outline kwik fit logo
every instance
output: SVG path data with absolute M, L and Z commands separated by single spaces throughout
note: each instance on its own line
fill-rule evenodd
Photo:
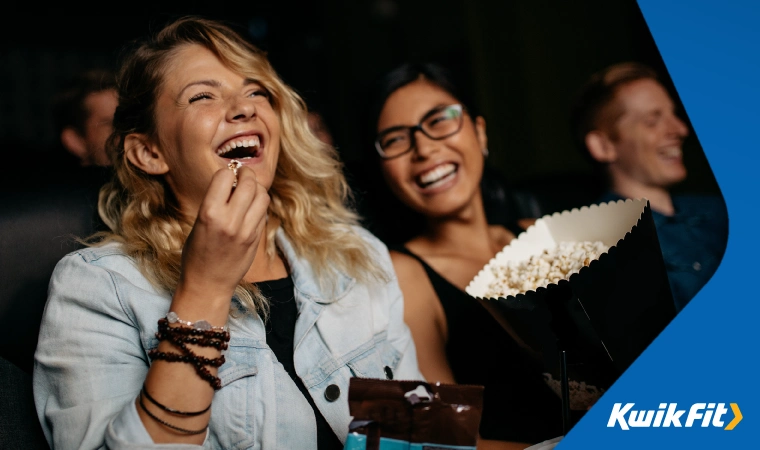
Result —
M 725 430 L 733 430 L 743 417 L 737 403 L 730 403 L 730 410 L 733 415 L 732 419 L 725 403 L 695 403 L 686 409 L 679 409 L 677 403 L 660 403 L 657 410 L 634 410 L 635 403 L 615 403 L 606 426 L 612 428 L 619 426 L 623 431 L 631 428 L 674 427 L 700 427 L 704 428 L 709 427 L 723 428 Z

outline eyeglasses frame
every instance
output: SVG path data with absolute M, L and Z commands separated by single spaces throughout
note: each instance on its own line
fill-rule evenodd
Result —
M 467 110 L 465 106 L 457 103 L 432 109 L 423 116 L 417 125 L 413 126 L 395 126 L 382 131 L 375 140 L 375 148 L 381 158 L 385 160 L 394 159 L 409 153 L 412 149 L 416 148 L 416 140 L 415 136 L 417 131 L 421 132 L 428 138 L 432 140 L 442 140 L 452 136 L 458 133 L 462 130 L 464 122 L 464 116 Z M 432 116 L 441 111 L 448 109 L 453 107 L 458 107 L 460 114 L 460 120 L 459 125 L 456 130 L 446 135 L 439 137 L 433 137 L 428 134 L 421 125 Z M 408 149 L 396 155 L 390 156 L 386 156 L 380 144 L 380 136 L 393 131 L 398 131 L 404 129 L 408 130 L 410 138 L 410 145 Z

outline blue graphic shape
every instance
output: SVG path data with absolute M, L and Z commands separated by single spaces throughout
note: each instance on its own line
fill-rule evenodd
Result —
M 640 7 L 727 203 L 729 218 L 729 241 L 722 263 L 714 277 L 557 447 L 561 449 L 759 448 L 760 440 L 756 434 L 760 420 L 760 392 L 754 367 L 760 345 L 760 278 L 756 262 L 760 253 L 760 232 L 757 196 L 760 192 L 760 141 L 756 132 L 760 127 L 760 2 L 748 1 L 638 0 Z M 618 427 L 608 428 L 607 423 L 615 403 L 636 403 L 635 410 L 657 410 L 661 403 L 677 403 L 679 409 L 687 410 L 679 422 L 683 425 L 692 404 L 702 402 L 737 403 L 744 418 L 731 432 L 714 426 L 701 427 L 701 419 L 693 427 L 637 428 L 624 431 Z M 730 408 L 723 421 L 728 424 L 734 416 Z

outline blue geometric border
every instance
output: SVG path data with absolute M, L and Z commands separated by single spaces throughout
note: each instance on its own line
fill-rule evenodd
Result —
M 557 447 L 561 449 L 760 448 L 760 378 L 755 368 L 760 357 L 760 214 L 760 132 L 760 1 L 638 0 L 638 4 L 648 25 L 726 201 L 729 215 L 729 242 L 723 261 L 714 277 Z M 692 404 L 701 403 L 723 403 L 727 411 L 722 418 L 725 426 L 735 417 L 729 403 L 738 405 L 743 418 L 731 431 L 715 426 L 709 419 L 705 428 L 699 419 L 690 427 L 658 427 L 622 429 L 617 421 L 612 429 L 607 426 L 615 403 L 635 403 L 635 410 L 658 410 L 661 403 L 677 403 L 677 409 L 687 410 L 679 419 L 683 426 Z

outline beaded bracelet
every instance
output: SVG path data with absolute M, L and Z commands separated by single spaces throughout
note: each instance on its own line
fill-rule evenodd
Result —
M 177 323 L 181 324 L 194 329 L 201 330 L 213 330 L 228 331 L 227 326 L 212 326 L 208 321 L 204 320 L 193 322 L 187 321 L 180 319 L 176 313 L 171 310 L 165 317 L 168 322 L 172 324 Z
M 214 347 L 220 350 L 227 349 L 230 336 L 226 326 L 220 327 L 213 327 L 206 321 L 189 322 L 181 320 L 175 312 L 169 312 L 165 317 L 158 320 L 158 331 L 154 334 L 159 341 L 169 341 L 180 350 L 182 354 L 161 352 L 156 348 L 147 353 L 152 360 L 163 360 L 169 362 L 182 362 L 192 364 L 198 374 L 203 380 L 207 381 L 214 390 L 221 390 L 221 380 L 212 374 L 205 366 L 220 367 L 225 361 L 224 355 L 212 359 L 203 357 L 196 354 L 186 345 L 187 343 L 207 347 Z M 178 323 L 184 326 L 169 326 Z
M 172 414 L 186 416 L 197 416 L 202 414 L 206 412 L 211 408 L 211 404 L 204 409 L 200 411 L 188 412 L 176 410 L 168 407 L 160 403 L 148 394 L 148 393 L 146 388 L 144 384 L 141 393 L 152 403 L 160 408 L 165 411 Z
M 153 360 L 161 360 L 169 362 L 183 362 L 192 364 L 195 369 L 197 374 L 204 380 L 208 382 L 213 389 L 217 390 L 221 389 L 221 379 L 211 374 L 209 370 L 204 367 L 202 361 L 198 360 L 201 358 L 193 354 L 189 355 L 182 355 L 174 353 L 159 352 L 156 348 L 148 352 L 149 357 Z
M 184 343 L 180 341 L 176 341 L 172 339 L 168 339 L 169 341 L 182 351 L 183 355 L 181 355 L 188 359 L 182 361 L 192 363 L 196 365 L 210 365 L 214 367 L 220 367 L 225 361 L 225 355 L 220 355 L 219 357 L 211 359 L 205 357 L 199 356 L 187 347 Z
M 191 352 L 186 352 L 185 354 L 181 354 L 168 352 L 161 352 L 156 349 L 154 349 L 148 352 L 152 359 L 163 360 L 169 362 L 184 362 L 192 364 L 195 366 L 202 366 L 209 365 L 215 367 L 219 367 L 224 364 L 225 358 L 223 355 L 217 358 L 211 359 L 196 355 Z
M 179 334 L 176 334 L 159 331 L 155 335 L 158 340 L 168 340 L 176 344 L 181 344 L 179 343 L 197 345 L 203 347 L 213 347 L 220 351 L 228 349 L 228 344 L 223 341 L 210 339 L 203 337 L 198 338 L 194 337 L 183 336 Z
M 201 330 L 180 326 L 174 327 L 170 326 L 168 320 L 164 318 L 158 320 L 158 330 L 157 337 L 159 334 L 166 335 L 176 335 L 198 337 L 200 338 L 202 342 L 213 342 L 217 341 L 227 343 L 230 339 L 230 335 L 228 331 L 223 331 Z
M 187 435 L 194 435 L 203 433 L 207 431 L 208 425 L 202 429 L 198 430 L 193 430 L 185 429 L 169 423 L 161 419 L 149 411 L 144 404 L 141 395 L 139 398 L 139 404 L 145 413 L 154 420 L 163 425 L 167 427 Z
M 183 350 L 186 353 L 193 353 L 186 346 L 187 343 L 205 347 L 213 347 L 221 351 L 228 349 L 229 332 L 219 332 L 207 331 L 202 335 L 198 335 L 186 333 L 187 329 L 183 327 L 169 327 L 166 319 L 161 319 L 158 324 L 159 331 L 154 334 L 159 341 L 167 340 Z M 213 334 L 217 334 L 219 337 L 208 337 Z

